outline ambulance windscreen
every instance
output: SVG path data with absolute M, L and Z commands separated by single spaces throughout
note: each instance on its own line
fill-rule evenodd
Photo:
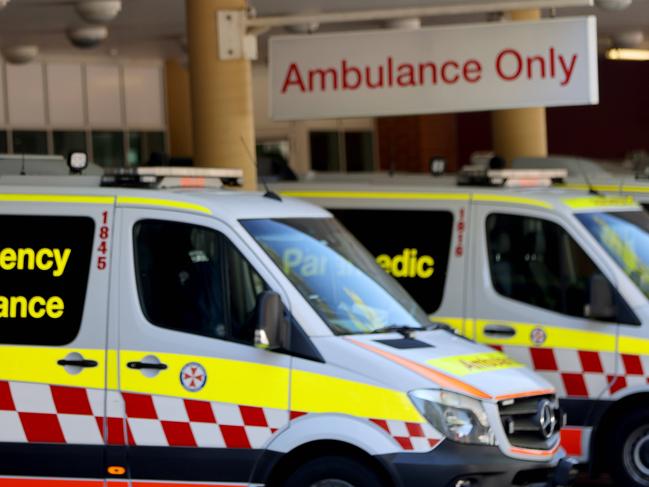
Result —
M 357 334 L 370 333 L 394 325 L 418 328 L 429 325 L 426 315 L 396 281 L 385 273 L 375 262 L 374 258 L 334 219 L 295 218 L 285 219 L 242 220 L 242 224 L 261 246 L 333 331 L 337 334 Z
M 581 213 L 576 215 L 579 220 L 595 238 L 598 242 L 645 295 L 649 298 L 649 214 L 644 211 L 618 211 L 616 212 L 603 212 Z

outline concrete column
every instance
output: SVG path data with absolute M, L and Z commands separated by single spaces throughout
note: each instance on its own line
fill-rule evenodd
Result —
M 233 60 L 221 61 L 218 54 L 217 17 L 217 10 L 246 10 L 246 0 L 186 0 L 188 47 L 189 54 L 195 166 L 202 166 L 244 169 L 244 188 L 249 189 L 257 189 L 257 173 L 255 163 L 255 145 L 251 81 L 251 62 L 246 60 Z
M 188 158 L 193 157 L 193 143 L 190 86 L 188 69 L 176 60 L 168 60 L 165 64 L 165 71 L 168 129 L 171 157 Z
M 546 114 L 544 107 L 535 108 L 513 109 L 496 111 L 492 112 L 492 143 L 495 153 L 504 158 L 509 166 L 514 158 L 524 156 L 547 156 L 547 137 Z M 541 19 L 541 12 L 537 9 L 516 11 L 508 14 L 511 21 L 533 20 Z

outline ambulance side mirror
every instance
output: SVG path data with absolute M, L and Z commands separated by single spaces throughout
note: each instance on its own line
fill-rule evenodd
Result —
M 288 350 L 290 345 L 290 330 L 288 321 L 285 316 L 285 308 L 282 302 L 279 294 L 273 291 L 265 291 L 258 296 L 256 305 L 257 323 L 257 327 L 255 333 L 255 346 L 272 350 Z
M 586 317 L 593 319 L 605 321 L 616 321 L 617 311 L 614 301 L 614 296 L 612 287 L 608 280 L 603 275 L 598 273 L 593 275 L 590 280 L 590 295 L 589 302 L 586 306 L 585 313 Z

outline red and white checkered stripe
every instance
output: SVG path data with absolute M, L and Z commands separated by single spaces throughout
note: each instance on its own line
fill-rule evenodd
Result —
M 440 433 L 427 423 L 418 423 L 387 420 L 372 419 L 370 420 L 387 432 L 399 443 L 403 450 L 422 452 L 429 451 L 435 447 L 443 438 Z
M 106 437 L 106 443 L 119 445 L 205 447 L 224 448 L 263 448 L 279 428 L 306 413 L 223 403 L 109 391 L 106 403 L 107 410 L 104 414 L 103 394 L 100 390 L 38 384 L 0 381 L 0 442 L 33 442 L 83 444 L 103 444 Z M 429 451 L 443 438 L 429 424 L 370 419 L 393 437 L 405 451 Z
M 646 387 L 649 382 L 649 357 L 640 355 L 634 355 L 564 349 L 536 348 L 509 346 L 494 346 L 514 359 L 531 367 L 555 386 L 560 397 L 594 398 L 608 398 L 626 388 L 640 386 Z

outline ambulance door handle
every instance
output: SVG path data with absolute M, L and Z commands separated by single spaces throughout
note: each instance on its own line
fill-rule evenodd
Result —
M 85 359 L 79 352 L 71 352 L 63 358 L 58 360 L 57 363 L 58 365 L 63 367 L 70 374 L 75 375 L 81 372 L 81 369 L 86 368 L 93 368 L 97 366 L 98 362 L 94 360 Z
M 168 368 L 167 364 L 161 363 L 157 363 L 135 362 L 128 362 L 127 367 L 131 369 L 141 370 L 145 369 L 154 370 L 164 370 Z
M 484 332 L 486 335 L 504 337 L 510 337 L 515 336 L 516 332 L 515 328 L 507 325 L 501 325 L 489 324 L 484 327 Z
M 90 368 L 98 366 L 98 361 L 84 359 L 74 360 L 61 359 L 57 361 L 57 364 L 64 367 L 68 366 L 86 368 Z

